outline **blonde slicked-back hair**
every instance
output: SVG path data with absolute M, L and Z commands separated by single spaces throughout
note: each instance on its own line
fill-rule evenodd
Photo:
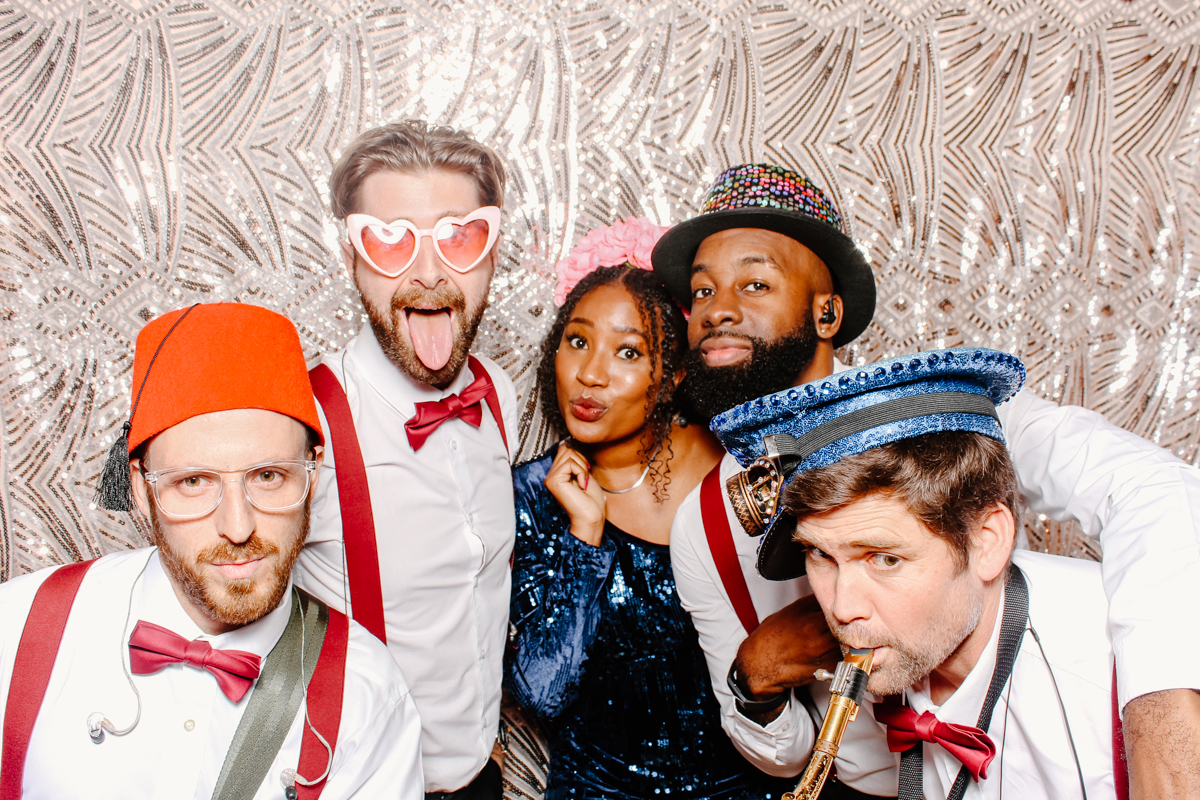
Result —
M 377 172 L 426 173 L 433 171 L 448 171 L 460 173 L 473 180 L 483 205 L 502 207 L 506 178 L 503 164 L 495 151 L 472 138 L 467 132 L 445 126 L 432 126 L 422 120 L 407 120 L 380 126 L 361 133 L 340 157 L 332 172 L 330 194 L 331 211 L 340 220 L 355 212 L 360 188 L 367 177 Z

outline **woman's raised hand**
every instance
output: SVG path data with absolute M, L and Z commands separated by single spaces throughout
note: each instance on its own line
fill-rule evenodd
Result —
M 586 459 L 564 441 L 559 444 L 558 450 L 545 480 L 546 487 L 568 514 L 571 522 L 570 531 L 575 537 L 592 546 L 599 546 L 603 535 L 606 511 L 606 497 L 598 483 L 591 478 L 589 465 Z

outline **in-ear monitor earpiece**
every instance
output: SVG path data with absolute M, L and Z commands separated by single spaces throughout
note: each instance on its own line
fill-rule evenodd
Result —
M 837 321 L 837 315 L 833 308 L 831 300 L 826 302 L 821 316 L 818 321 L 823 324 L 831 324 Z

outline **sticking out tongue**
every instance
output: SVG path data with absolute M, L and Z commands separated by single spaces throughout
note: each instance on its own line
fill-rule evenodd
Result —
M 433 371 L 440 370 L 449 361 L 453 346 L 453 329 L 450 311 L 446 309 L 440 309 L 436 311 L 425 311 L 414 309 L 408 313 L 407 320 L 410 335 L 416 355 L 425 367 Z

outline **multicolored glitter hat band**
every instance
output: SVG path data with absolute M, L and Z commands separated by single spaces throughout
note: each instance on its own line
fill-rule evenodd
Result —
M 691 278 L 694 262 L 703 241 L 710 236 L 731 229 L 762 229 L 791 238 L 815 254 L 828 270 L 836 292 L 842 299 L 842 313 L 832 337 L 833 347 L 840 347 L 856 339 L 869 325 L 874 314 L 876 291 L 873 273 L 864 253 L 848 234 L 844 221 L 828 195 L 807 178 L 785 167 L 767 164 L 743 164 L 725 170 L 706 194 L 699 214 L 672 227 L 660 238 L 652 253 L 653 270 L 685 309 L 692 306 Z
M 751 401 L 715 417 L 710 425 L 730 453 L 748 470 L 729 484 L 732 502 L 744 527 L 769 519 L 757 562 L 761 574 L 772 580 L 787 580 L 803 574 L 803 559 L 792 557 L 791 518 L 778 510 L 778 499 L 795 473 L 816 469 L 891 442 L 943 431 L 969 431 L 1005 441 L 994 407 L 1012 397 L 1024 382 L 1026 372 L 1020 360 L 1009 354 L 986 349 L 958 348 L 895 358 Z
M 706 195 L 701 208 L 701 214 L 752 207 L 779 209 L 818 219 L 845 233 L 840 215 L 825 192 L 808 179 L 787 168 L 774 165 L 753 163 L 732 167 L 721 174 Z

